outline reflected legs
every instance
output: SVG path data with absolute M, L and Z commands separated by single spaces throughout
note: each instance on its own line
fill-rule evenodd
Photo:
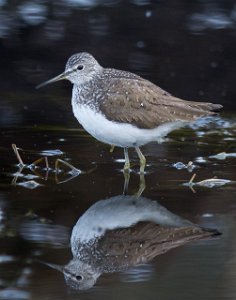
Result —
M 126 195 L 128 191 L 128 188 L 130 176 L 130 164 L 128 152 L 128 148 L 124 148 L 125 163 L 124 168 L 124 176 L 125 180 L 123 194 Z
M 140 177 L 139 189 L 136 195 L 137 198 L 139 198 L 142 194 L 146 187 L 145 178 L 143 172 L 142 174 L 141 172 Z
M 124 173 L 129 173 L 130 169 L 130 164 L 128 152 L 128 148 L 126 146 L 124 149 L 125 162 L 124 169 Z
M 138 155 L 140 162 L 140 182 L 139 189 L 136 195 L 138 197 L 140 197 L 144 190 L 146 186 L 145 181 L 144 174 L 144 170 L 146 165 L 146 161 L 145 157 L 142 153 L 139 147 L 135 147 L 135 149 Z M 129 181 L 130 177 L 130 162 L 128 153 L 128 149 L 126 146 L 124 149 L 125 162 L 124 169 L 125 184 L 124 182 L 124 189 L 123 193 L 126 194 L 127 194 Z
M 144 155 L 142 153 L 139 147 L 135 147 L 135 149 L 139 157 L 140 161 L 140 174 L 144 174 L 144 170 L 146 165 L 146 159 Z

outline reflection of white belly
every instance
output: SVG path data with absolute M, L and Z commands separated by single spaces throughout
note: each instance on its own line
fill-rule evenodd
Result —
M 162 137 L 163 137 L 173 130 L 184 126 L 184 122 L 179 121 L 167 123 L 159 126 L 153 129 L 141 129 L 134 126 L 130 124 L 124 124 L 107 120 L 101 113 L 96 112 L 87 106 L 81 106 L 72 102 L 73 112 L 75 116 L 84 129 L 88 132 L 94 137 L 98 140 L 112 145 L 123 147 L 131 147 L 140 146 L 152 141 L 156 141 L 160 142 Z
M 95 238 L 103 236 L 107 230 L 114 230 L 120 228 L 127 228 L 140 222 L 152 222 L 160 225 L 160 227 L 191 227 L 195 226 L 193 223 L 172 213 L 155 201 L 143 197 L 137 198 L 135 195 L 133 196 L 118 195 L 108 199 L 98 201 L 87 210 L 79 219 L 73 229 L 71 237 L 71 243 L 73 255 L 76 256 L 78 247 L 78 242 L 86 243 Z

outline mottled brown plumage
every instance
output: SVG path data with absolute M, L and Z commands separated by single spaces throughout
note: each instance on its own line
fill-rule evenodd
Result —
M 92 205 L 78 220 L 72 231 L 71 240 L 71 250 L 74 257 L 64 266 L 60 266 L 49 264 L 48 265 L 62 272 L 68 285 L 76 289 L 87 289 L 92 287 L 102 273 L 110 273 L 124 270 L 148 262 L 155 257 L 168 251 L 192 241 L 216 236 L 220 234 L 217 230 L 203 228 L 169 211 L 157 202 L 144 197 L 119 195 L 105 200 L 101 200 Z
M 100 109 L 109 120 L 131 124 L 144 129 L 153 129 L 164 123 L 177 121 L 190 122 L 204 116 L 213 115 L 215 110 L 218 110 L 223 106 L 216 104 L 201 102 L 188 101 L 177 98 L 150 82 L 138 76 L 127 79 L 121 76 L 120 78 L 109 78 L 109 80 L 104 79 L 104 87 L 106 87 L 107 92 L 107 96 L 100 104 Z
M 184 126 L 189 122 L 195 121 L 196 119 L 214 114 L 214 111 L 223 107 L 219 104 L 199 102 L 187 101 L 175 97 L 168 93 L 149 81 L 144 79 L 137 75 L 130 72 L 109 68 L 103 68 L 96 60 L 93 56 L 88 53 L 84 52 L 72 55 L 67 62 L 65 72 L 54 78 L 38 86 L 40 86 L 63 79 L 69 79 L 73 84 L 72 107 L 75 116 L 83 127 L 87 131 L 98 140 L 106 143 L 124 148 L 125 160 L 124 170 L 129 171 L 130 166 L 127 148 L 134 147 L 140 159 L 140 173 L 144 173 L 146 161 L 139 147 L 150 142 L 155 141 L 161 142 L 168 133 Z
M 213 236 L 219 232 L 212 230 L 206 230 L 198 226 L 174 227 L 166 227 L 150 222 L 140 222 L 133 227 L 120 229 L 109 231 L 100 239 L 95 247 L 100 250 L 100 258 L 99 262 L 95 256 L 94 264 L 100 264 L 104 267 L 107 266 L 117 270 L 121 270 L 125 268 L 148 262 L 155 257 L 164 253 L 172 249 L 180 246 L 192 241 L 201 239 Z M 94 252 L 99 250 L 91 249 Z M 91 256 L 91 260 L 93 260 L 92 255 Z

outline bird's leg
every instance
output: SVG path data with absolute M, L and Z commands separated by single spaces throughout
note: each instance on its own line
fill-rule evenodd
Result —
M 124 178 L 125 178 L 123 194 L 126 195 L 128 191 L 128 188 L 130 176 L 130 164 L 128 152 L 128 148 L 126 146 L 124 149 L 125 163 L 123 171 L 124 173 Z
M 124 172 L 124 177 L 125 181 L 124 182 L 123 195 L 127 195 L 128 191 L 128 187 L 130 178 L 130 173 L 128 172 Z
M 135 149 L 139 157 L 140 161 L 140 174 L 144 174 L 144 170 L 146 165 L 146 159 L 144 155 L 142 153 L 139 147 L 137 147 L 139 146 L 135 147 Z
M 128 152 L 128 148 L 126 146 L 124 149 L 125 162 L 124 169 L 124 173 L 129 173 L 130 169 L 130 164 Z
M 142 194 L 146 187 L 145 178 L 143 172 L 142 174 L 141 172 L 140 177 L 139 189 L 136 195 L 137 198 L 139 198 Z
M 111 145 L 110 152 L 111 153 L 113 153 L 115 146 L 116 145 Z

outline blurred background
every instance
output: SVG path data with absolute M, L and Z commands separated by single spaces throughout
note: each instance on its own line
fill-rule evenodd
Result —
M 39 90 L 34 90 L 37 84 L 63 71 L 67 60 L 73 53 L 87 51 L 94 55 L 101 65 L 132 71 L 150 80 L 178 97 L 185 99 L 204 101 L 210 101 L 223 104 L 226 110 L 235 109 L 236 45 L 236 2 L 232 0 L 189 1 L 161 0 L 157 1 L 139 0 L 122 1 L 116 0 L 70 0 L 48 1 L 44 0 L 26 1 L 16 1 L 0 0 L 0 79 L 1 114 L 0 125 L 4 126 L 46 123 L 73 126 L 78 125 L 72 116 L 70 102 L 71 87 L 69 82 L 61 82 Z
M 236 245 L 235 241 L 236 215 L 236 180 L 235 176 L 236 160 L 236 101 L 236 0 L 161 0 L 157 1 L 139 0 L 122 1 L 116 0 L 42 0 L 28 1 L 0 0 L 0 158 L 0 254 L 0 299 L 79 299 L 164 299 L 199 300 L 236 299 Z M 82 51 L 90 52 L 102 66 L 128 70 L 148 79 L 174 95 L 184 99 L 220 103 L 224 105 L 222 113 L 211 120 L 171 134 L 168 141 L 160 145 L 152 143 L 142 148 L 147 160 L 145 197 L 158 202 L 172 212 L 204 227 L 217 229 L 224 234 L 218 239 L 200 241 L 169 252 L 155 259 L 147 265 L 99 278 L 98 286 L 79 295 L 68 292 L 63 275 L 39 263 L 35 259 L 61 264 L 67 263 L 71 258 L 69 243 L 71 229 L 90 206 L 99 200 L 122 194 L 124 181 L 122 170 L 124 162 L 122 149 L 118 148 L 111 154 L 108 145 L 100 143 L 83 131 L 74 117 L 71 108 L 71 83 L 63 81 L 35 90 L 36 85 L 63 72 L 68 58 L 73 54 Z M 139 188 L 138 157 L 130 150 L 132 169 L 128 194 L 134 194 Z M 194 183 L 218 177 L 220 184 L 204 187 L 196 185 L 192 191 L 186 184 L 196 171 Z M 58 157 L 69 162 L 80 170 L 75 177 L 66 166 L 60 166 L 60 172 L 55 172 L 55 161 Z M 10 146 L 15 143 L 26 166 L 19 168 L 17 157 Z M 46 168 L 44 159 L 35 169 L 30 164 L 41 157 L 48 158 L 50 168 Z

